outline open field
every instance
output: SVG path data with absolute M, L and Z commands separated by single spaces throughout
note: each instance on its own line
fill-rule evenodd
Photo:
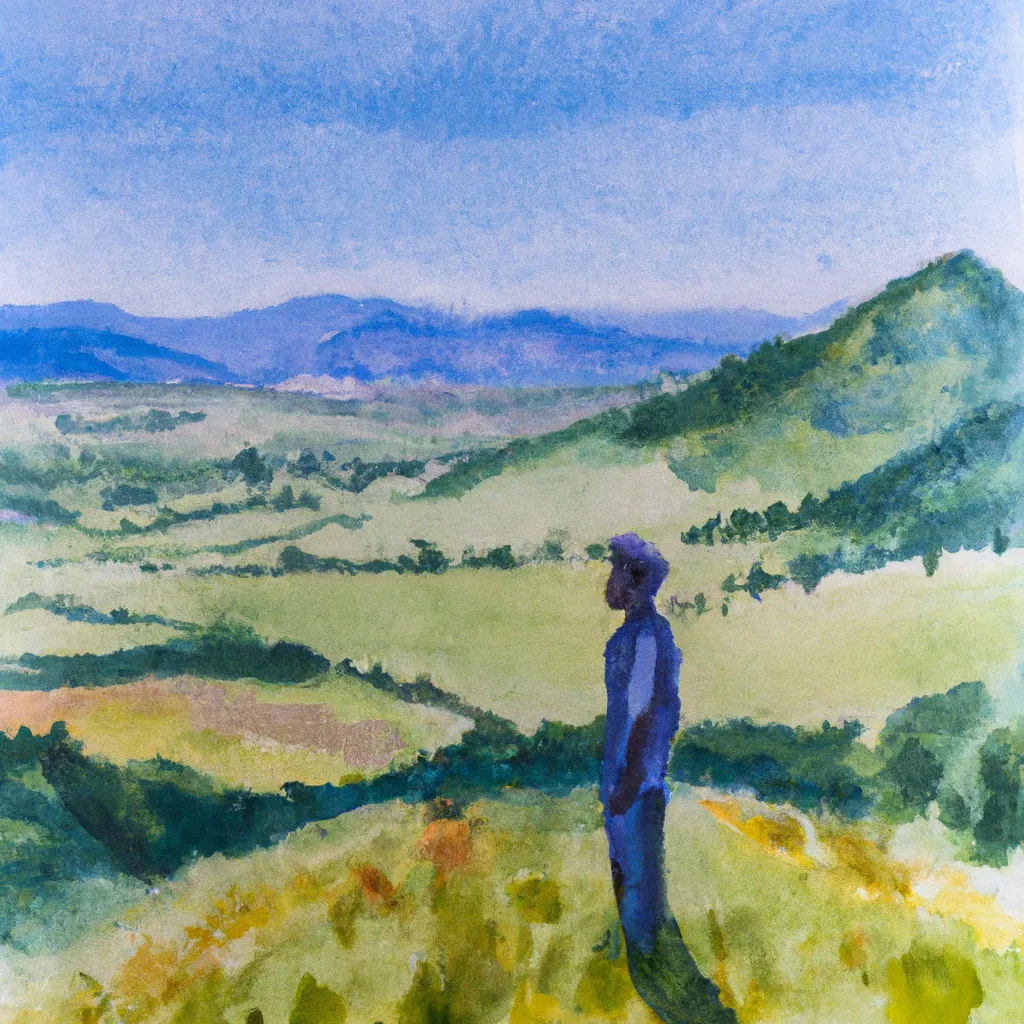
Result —
M 988 550 L 895 549 L 870 564 L 854 560 L 882 535 L 838 534 L 789 510 L 893 459 L 933 428 L 904 418 L 895 428 L 836 434 L 807 424 L 794 393 L 775 433 L 738 423 L 641 446 L 598 435 L 542 449 L 452 496 L 422 494 L 453 465 L 444 456 L 555 427 L 623 400 L 623 394 L 494 396 L 353 403 L 235 389 L 101 386 L 8 397 L 0 415 L 11 421 L 0 466 L 0 674 L 0 744 L 0 854 L 14 899 L 0 915 L 0 1021 L 177 1022 L 291 1021 L 301 985 L 357 1021 L 493 1020 L 512 1024 L 652 1020 L 628 984 L 616 929 L 588 743 L 604 703 L 602 649 L 618 618 L 602 602 L 608 536 L 632 528 L 656 542 L 673 566 L 658 600 L 683 652 L 683 722 L 669 823 L 670 893 L 688 943 L 742 1020 L 916 1022 L 923 974 L 937 965 L 985 993 L 970 1022 L 1013 1020 L 1024 921 L 1009 892 L 1020 866 L 1013 821 L 989 828 L 994 798 L 976 768 L 981 752 L 1016 771 L 1024 638 L 1024 556 L 1015 522 L 997 519 Z M 893 730 L 909 702 L 977 679 L 991 701 L 955 735 L 920 733 L 938 777 L 905 785 Z M 765 510 L 782 500 L 792 521 L 782 531 L 733 535 L 742 510 Z M 82 426 L 154 422 L 151 409 L 207 413 L 163 431 Z M 794 565 L 841 549 L 816 586 L 800 585 Z M 209 814 L 209 835 L 175 841 L 176 816 Z M 837 755 L 800 753 L 856 719 Z M 712 746 L 740 742 L 730 728 L 749 728 L 762 758 Z M 944 364 L 915 384 L 926 390 L 954 371 Z M 529 766 L 563 743 L 557 770 Z M 1015 487 L 1012 467 L 976 486 Z M 701 542 L 686 541 L 686 532 L 718 518 Z M 782 759 L 769 793 L 763 759 Z M 934 408 L 940 426 L 958 408 Z M 57 430 L 58 415 L 83 432 Z
M 556 800 L 509 796 L 472 805 L 465 821 L 427 820 L 418 808 L 400 805 L 357 811 L 324 827 L 309 827 L 271 850 L 237 861 L 207 860 L 120 913 L 121 927 L 66 951 L 80 975 L 14 955 L 4 965 L 6 988 L 19 987 L 33 1008 L 6 1018 L 32 1024 L 101 1009 L 143 1018 L 243 1020 L 257 1006 L 266 1020 L 287 1020 L 305 974 L 340 996 L 353 1019 L 422 1020 L 428 1013 L 477 1013 L 486 1005 L 514 1021 L 652 1020 L 631 989 L 618 941 L 598 806 L 591 796 Z M 984 1024 L 1014 1019 L 1022 970 L 1016 948 L 1024 923 L 999 896 L 976 894 L 951 863 L 934 828 L 905 829 L 894 841 L 902 857 L 886 857 L 879 836 L 866 829 L 812 826 L 794 814 L 703 790 L 677 792 L 670 809 L 667 846 L 671 899 L 692 952 L 744 1021 L 912 1022 L 915 1009 L 948 1006 L 949 982 L 920 996 L 920 966 L 936 960 L 983 991 L 985 1001 L 970 1020 Z
M 663 591 L 663 601 L 706 593 L 710 611 L 698 617 L 692 610 L 673 619 L 684 656 L 682 695 L 684 714 L 691 720 L 744 717 L 804 725 L 856 717 L 873 727 L 914 695 L 942 691 L 964 680 L 982 679 L 1000 693 L 1018 674 L 1022 644 L 1017 624 L 1024 616 L 1024 589 L 1018 556 L 950 555 L 932 578 L 916 563 L 896 564 L 866 575 L 834 577 L 809 595 L 793 583 L 754 600 L 744 593 L 724 595 L 719 587 L 729 573 L 742 574 L 762 552 L 749 547 L 685 548 L 677 542 L 662 545 L 675 567 Z M 303 573 L 274 578 L 193 577 L 179 572 L 143 575 L 132 565 L 54 569 L 55 591 L 81 593 L 91 579 L 91 599 L 105 609 L 130 592 L 132 611 L 209 623 L 224 617 L 253 627 L 261 636 L 304 643 L 335 661 L 348 657 L 365 666 L 378 662 L 397 676 L 410 679 L 425 671 L 441 686 L 534 730 L 543 718 L 583 724 L 602 710 L 604 697 L 601 652 L 615 620 L 600 601 L 605 572 L 600 563 L 560 563 L 513 570 L 454 570 L 441 575 Z M 21 612 L 5 620 L 3 654 L 103 651 L 164 638 L 169 631 L 157 626 L 88 626 L 56 620 L 45 612 Z
M 417 750 L 432 750 L 456 740 L 471 723 L 434 708 L 401 705 L 356 679 L 331 677 L 290 688 L 231 682 L 212 683 L 188 678 L 141 682 L 106 688 L 66 688 L 46 693 L 31 691 L 7 693 L 0 711 L 0 727 L 12 735 L 21 725 L 40 733 L 48 732 L 54 722 L 63 720 L 72 734 L 83 741 L 86 753 L 105 757 L 116 763 L 164 757 L 207 774 L 226 786 L 273 792 L 287 782 L 298 781 L 313 785 L 338 781 L 347 775 L 368 776 L 414 757 Z

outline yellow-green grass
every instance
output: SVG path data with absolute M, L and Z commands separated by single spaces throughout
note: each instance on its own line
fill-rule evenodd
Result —
M 50 569 L 39 569 L 37 562 L 58 559 L 81 560 L 90 551 L 95 549 L 95 542 L 79 532 L 69 529 L 56 529 L 33 525 L 0 524 L 0 612 L 20 596 L 33 589 L 44 587 L 51 578 Z M 4 622 L 0 618 L 0 635 L 4 628 Z
M 755 432 L 748 423 L 734 424 L 713 432 L 685 436 L 669 444 L 669 458 L 707 457 L 721 468 L 717 481 L 716 492 L 727 490 L 738 482 L 757 483 L 772 500 L 784 500 L 793 508 L 807 492 L 821 494 L 845 481 L 857 479 L 909 446 L 907 432 L 881 432 L 840 436 L 814 427 L 804 418 L 796 416 L 779 417 L 759 423 Z
M 52 493 L 53 498 L 66 507 L 81 510 L 77 525 L 92 530 L 119 531 L 121 520 L 126 519 L 138 526 L 143 526 L 154 518 L 156 511 L 154 506 L 124 506 L 108 511 L 101 508 L 102 500 L 99 493 L 110 484 L 100 479 L 83 486 L 68 485 L 56 488 Z M 252 492 L 244 483 L 214 480 L 211 490 L 184 494 L 179 497 L 166 496 L 158 497 L 157 506 L 166 506 L 183 513 L 210 507 L 214 502 L 229 503 L 243 503 Z M 119 537 L 117 542 L 129 544 L 136 542 L 132 535 L 125 535 L 122 541 Z M 91 538 L 91 546 L 97 548 L 97 538 Z
M 343 531 L 333 526 L 302 540 L 300 547 L 313 553 L 354 558 L 385 557 L 405 548 L 409 538 L 430 538 L 452 557 L 458 557 L 467 545 L 482 550 L 509 543 L 518 555 L 540 545 L 551 531 L 566 530 L 569 550 L 579 552 L 588 544 L 628 530 L 644 530 L 656 537 L 675 537 L 695 522 L 701 523 L 723 508 L 728 510 L 740 504 L 759 508 L 775 499 L 748 480 L 717 494 L 691 491 L 659 458 L 633 465 L 595 465 L 573 459 L 527 471 L 516 471 L 489 479 L 460 498 L 409 501 L 391 497 L 397 486 L 393 481 L 380 481 L 367 491 L 363 507 L 373 518 L 357 531 Z
M 283 687 L 264 684 L 186 679 L 151 680 L 100 688 L 65 688 L 45 693 L 36 691 L 14 692 L 0 695 L 0 728 L 12 736 L 22 724 L 37 733 L 47 732 L 54 721 L 64 721 L 72 737 L 83 742 L 85 752 L 120 763 L 162 756 L 210 775 L 225 786 L 272 792 L 291 780 L 316 785 L 354 776 L 367 777 L 412 760 L 419 749 L 431 751 L 444 744 L 456 742 L 470 721 L 434 708 L 402 703 L 355 678 L 331 676 L 300 686 Z M 303 733 L 293 727 L 286 736 L 275 730 L 274 713 L 264 708 L 253 715 L 254 706 L 317 706 Z M 334 749 L 330 733 L 335 723 L 353 723 L 351 740 L 356 755 L 346 759 L 347 748 Z M 397 742 L 381 727 L 364 732 L 365 722 L 385 722 L 395 727 Z
M 926 577 L 919 559 L 860 576 L 835 575 L 809 596 L 795 585 L 763 594 L 760 603 L 741 592 L 730 596 L 725 617 L 719 585 L 728 572 L 745 572 L 759 552 L 751 547 L 687 548 L 677 541 L 665 550 L 675 565 L 661 596 L 665 611 L 671 594 L 686 600 L 703 591 L 710 611 L 698 618 L 693 611 L 671 617 L 684 658 L 681 688 L 684 714 L 690 721 L 748 715 L 758 720 L 811 724 L 857 717 L 873 728 L 914 695 L 944 691 L 961 681 L 980 679 L 998 692 L 1017 676 L 1024 616 L 1024 569 L 1017 554 L 965 553 L 944 556 L 934 577 Z M 285 638 L 305 643 L 336 661 L 348 656 L 365 666 L 378 661 L 401 679 L 428 672 L 437 684 L 532 729 L 544 718 L 584 724 L 604 709 L 602 648 L 619 619 L 602 604 L 606 565 L 556 563 L 512 570 L 453 570 L 441 575 L 308 573 L 257 579 L 162 574 L 144 579 L 124 566 L 92 577 L 101 608 L 111 603 L 127 578 L 146 580 L 132 595 L 133 609 L 209 623 L 223 617 L 248 624 L 270 639 Z
M 483 550 L 509 543 L 518 556 L 540 545 L 551 531 L 566 530 L 570 549 L 579 552 L 588 544 L 628 529 L 650 529 L 670 537 L 720 511 L 743 503 L 758 508 L 774 499 L 749 483 L 739 483 L 716 495 L 692 491 L 669 470 L 662 459 L 654 459 L 638 465 L 600 466 L 575 461 L 492 478 L 459 499 L 408 500 L 422 485 L 402 478 L 379 479 L 358 496 L 324 489 L 315 484 L 283 478 L 298 492 L 308 485 L 323 497 L 320 513 L 298 510 L 286 513 L 258 510 L 175 527 L 158 536 L 114 538 L 103 543 L 147 550 L 192 549 L 200 562 L 223 561 L 227 563 L 274 562 L 285 542 L 256 546 L 232 555 L 203 554 L 199 549 L 275 535 L 340 511 L 354 517 L 364 514 L 370 517 L 357 531 L 331 525 L 297 542 L 305 551 L 354 559 L 391 558 L 411 550 L 410 538 L 426 538 L 438 544 L 449 556 L 457 559 L 468 545 Z M 126 512 L 94 514 L 108 517 L 103 525 L 114 528 Z
M 7 443 L 23 445 L 63 443 L 76 458 L 81 450 L 158 450 L 170 458 L 228 458 L 244 446 L 254 445 L 276 456 L 287 456 L 301 448 L 330 449 L 341 463 L 357 454 L 363 459 L 428 457 L 457 448 L 502 444 L 509 433 L 536 433 L 554 429 L 609 405 L 621 404 L 628 394 L 536 395 L 517 393 L 461 394 L 453 403 L 428 392 L 397 392 L 382 401 L 350 405 L 326 404 L 319 396 L 277 395 L 267 391 L 182 385 L 127 386 L 111 385 L 57 390 L 34 399 L 12 398 L 0 392 L 0 419 L 5 423 Z M 206 412 L 206 420 L 164 432 L 126 431 L 98 434 L 60 434 L 53 421 L 62 412 L 88 420 L 104 420 L 118 414 L 144 415 L 151 408 Z
M 310 489 L 322 498 L 320 511 L 298 508 L 280 512 L 270 509 L 256 509 L 220 515 L 208 520 L 194 521 L 171 527 L 165 531 L 139 536 L 124 535 L 104 540 L 104 545 L 134 549 L 143 553 L 148 550 L 159 551 L 196 551 L 201 555 L 201 549 L 209 546 L 232 545 L 260 537 L 285 534 L 332 515 L 345 513 L 357 518 L 360 511 L 355 503 L 338 497 L 335 492 L 322 492 L 314 486 Z M 257 546 L 248 552 L 249 561 L 263 554 Z M 292 486 L 297 497 L 303 488 L 292 481 L 288 481 Z M 94 550 L 105 546 L 94 542 Z M 275 486 L 271 493 L 272 498 L 279 489 Z M 207 507 L 212 499 L 207 499 Z
M 284 514 L 258 510 L 175 527 L 162 534 L 91 541 L 92 548 L 118 546 L 185 564 L 275 562 L 285 542 L 257 546 L 234 554 L 205 553 L 200 549 L 278 534 L 336 512 L 372 517 L 357 531 L 332 525 L 297 542 L 306 551 L 358 560 L 393 557 L 409 550 L 410 537 L 436 541 L 449 556 L 457 559 L 468 545 L 482 551 L 509 543 L 517 555 L 529 554 L 553 531 L 565 531 L 569 551 L 580 552 L 588 544 L 629 529 L 641 530 L 661 542 L 670 542 L 690 526 L 737 507 L 762 508 L 781 498 L 795 506 L 812 476 L 819 485 L 838 483 L 836 464 L 851 464 L 859 473 L 891 454 L 897 441 L 887 435 L 838 439 L 809 427 L 798 428 L 786 436 L 767 441 L 768 450 L 712 493 L 691 490 L 672 473 L 664 459 L 596 443 L 560 452 L 539 467 L 523 467 L 491 478 L 458 499 L 408 500 L 421 486 L 412 480 L 382 478 L 358 496 L 328 490 L 280 476 L 273 488 L 287 481 L 297 489 L 308 485 L 322 494 L 321 512 L 298 510 Z M 767 490 L 753 479 L 756 466 L 781 461 L 803 467 L 798 479 L 772 479 Z M 97 509 L 88 512 L 88 525 L 114 528 L 131 510 L 104 513 Z M 208 503 L 212 496 L 181 498 L 175 507 Z M 234 487 L 229 494 L 236 500 L 241 496 Z
M 170 561 L 179 569 L 214 564 L 275 563 L 286 541 L 253 546 L 232 554 L 209 552 L 202 549 L 280 534 L 338 512 L 372 517 L 356 530 L 330 525 L 294 543 L 314 554 L 364 560 L 412 553 L 410 538 L 424 538 L 436 542 L 454 560 L 470 545 L 480 552 L 509 543 L 516 555 L 529 555 L 554 531 L 565 531 L 568 552 L 579 554 L 586 545 L 629 529 L 638 529 L 659 542 L 679 549 L 678 534 L 694 523 L 736 506 L 763 507 L 774 497 L 747 481 L 711 494 L 690 491 L 659 458 L 635 465 L 604 467 L 572 461 L 526 473 L 518 472 L 489 480 L 460 499 L 410 502 L 400 494 L 416 490 L 414 481 L 378 480 L 360 496 L 325 491 L 320 513 L 298 510 L 284 514 L 258 510 L 175 527 L 162 534 L 89 539 L 72 530 L 56 531 L 57 537 L 47 534 L 47 557 L 62 555 L 78 562 L 58 569 L 30 570 L 24 564 L 35 552 L 26 550 L 16 591 L 12 585 L 9 601 L 28 591 L 74 593 L 82 599 L 95 589 L 107 590 L 103 582 L 108 570 L 82 558 L 98 548 L 123 551 L 138 560 Z M 152 583 L 139 579 L 136 567 L 133 574 L 118 576 L 135 591 Z M 97 513 L 117 521 L 127 512 Z
M 235 389 L 199 389 L 166 385 L 141 393 L 137 389 L 93 391 L 59 390 L 42 402 L 8 398 L 0 407 L 0 417 L 12 424 L 12 439 L 22 444 L 54 442 L 68 446 L 75 457 L 81 449 L 96 449 L 161 452 L 169 458 L 228 458 L 244 446 L 254 445 L 283 454 L 306 445 L 349 450 L 365 456 L 395 447 L 398 452 L 422 448 L 422 432 L 405 424 L 393 424 L 366 416 L 317 414 L 304 407 L 301 397 L 290 411 L 272 396 Z M 167 432 L 123 431 L 106 434 L 60 434 L 53 421 L 62 412 L 98 421 L 122 413 L 144 414 L 151 407 L 207 412 L 206 420 L 184 425 Z
M 212 622 L 221 617 L 249 624 L 269 639 L 287 638 L 307 644 L 336 662 L 347 657 L 366 667 L 378 661 L 401 679 L 428 672 L 438 685 L 456 691 L 469 702 L 492 709 L 532 729 L 545 717 L 574 722 L 590 721 L 599 709 L 594 702 L 603 691 L 602 649 L 616 619 L 600 600 L 603 575 L 600 564 L 578 569 L 562 564 L 515 570 L 456 570 L 440 575 L 400 575 L 390 572 L 377 575 L 295 574 L 274 578 L 197 577 L 166 574 L 151 578 L 133 595 L 135 611 L 187 611 L 193 621 Z M 104 593 L 102 604 L 109 603 L 110 593 Z
M 72 655 L 81 653 L 106 654 L 125 648 L 148 644 L 159 644 L 178 634 L 175 630 L 161 625 L 147 624 L 125 625 L 97 625 L 79 621 L 71 621 L 42 610 L 30 610 L 0 617 L 0 659 L 11 661 L 17 659 L 22 653 L 65 655 Z
M 762 509 L 780 499 L 795 507 L 809 490 L 821 493 L 847 479 L 855 479 L 908 445 L 907 430 L 838 437 L 792 416 L 754 435 L 746 424 L 726 428 L 716 440 L 736 453 L 714 492 L 691 489 L 673 473 L 664 457 L 597 441 L 560 450 L 539 464 L 517 467 L 486 480 L 459 498 L 409 500 L 422 486 L 415 481 L 384 479 L 344 503 L 343 510 L 353 515 L 364 512 L 372 517 L 358 532 L 331 525 L 299 542 L 302 548 L 314 554 L 354 559 L 387 558 L 409 550 L 409 538 L 430 538 L 454 559 L 469 545 L 481 551 L 509 543 L 517 555 L 529 554 L 553 531 L 565 532 L 568 551 L 581 552 L 586 545 L 627 530 L 639 530 L 662 543 L 671 543 L 688 527 L 735 508 Z M 228 563 L 275 560 L 283 544 L 277 544 L 225 558 Z M 677 444 L 669 459 L 690 450 L 699 454 L 707 445 L 696 435 Z M 198 527 L 191 542 L 207 531 Z
M 740 593 L 730 602 L 728 616 L 717 613 L 689 620 L 677 635 L 685 653 L 682 694 L 685 714 L 693 718 L 749 715 L 757 719 L 809 723 L 857 718 L 876 728 L 888 713 L 917 695 L 943 691 L 962 681 L 981 679 L 998 695 L 1019 678 L 1019 664 L 1024 646 L 1024 561 L 1017 552 L 1001 559 L 990 552 L 945 555 L 935 576 L 927 577 L 919 559 L 859 576 L 835 574 L 809 596 L 793 583 L 778 591 L 764 593 L 759 603 Z
M 431 1005 L 445 1007 L 460 1020 L 654 1023 L 630 986 L 620 945 L 598 804 L 592 790 L 559 800 L 514 794 L 472 805 L 465 821 L 426 821 L 422 809 L 398 804 L 364 809 L 299 832 L 275 848 L 235 860 L 209 857 L 54 959 L 5 957 L 7 997 L 0 1005 L 3 1024 L 81 1020 L 101 1005 L 133 1022 L 211 1020 L 241 1024 L 256 1007 L 267 1024 L 286 1024 L 302 978 L 308 974 L 343 998 L 350 1020 L 411 1022 L 426 1019 Z M 741 1022 L 903 1024 L 925 1019 L 965 1023 L 968 1016 L 941 1017 L 950 996 L 941 972 L 918 993 L 910 1017 L 901 999 L 914 960 L 945 965 L 979 985 L 981 1000 L 970 1024 L 997 1024 L 1016 1018 L 1024 967 L 1008 940 L 1023 925 L 968 882 L 949 882 L 956 898 L 941 900 L 917 890 L 931 867 L 886 856 L 884 838 L 860 827 L 808 821 L 785 811 L 683 790 L 670 805 L 667 826 L 669 898 L 698 965 L 718 983 Z

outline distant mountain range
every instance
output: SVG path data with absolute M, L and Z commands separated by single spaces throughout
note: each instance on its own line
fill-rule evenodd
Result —
M 747 351 L 759 341 L 779 335 L 794 337 L 827 327 L 848 308 L 848 300 L 842 299 L 809 315 L 800 317 L 788 317 L 762 310 L 745 308 L 721 309 L 714 308 L 648 313 L 578 311 L 569 314 L 582 323 L 596 328 L 615 327 L 634 333 L 701 342 L 712 341 L 717 345 Z
M 81 301 L 35 306 L 0 306 L 0 379 L 208 380 L 229 383 L 277 384 L 300 375 L 323 375 L 367 381 L 388 377 L 398 381 L 522 386 L 624 384 L 656 376 L 659 371 L 689 373 L 715 366 L 726 353 L 744 354 L 760 341 L 778 334 L 793 336 L 826 326 L 846 307 L 843 301 L 802 319 L 753 310 L 730 309 L 651 314 L 617 314 L 582 311 L 565 314 L 533 309 L 507 315 L 471 318 L 431 309 L 405 306 L 387 299 L 356 300 L 338 294 L 293 299 L 281 305 L 216 317 L 184 318 L 138 317 L 109 304 Z
M 133 337 L 85 327 L 67 327 L 35 328 L 0 332 L 0 381 L 51 379 L 134 381 L 154 382 L 183 379 L 228 383 L 238 380 L 225 365 Z

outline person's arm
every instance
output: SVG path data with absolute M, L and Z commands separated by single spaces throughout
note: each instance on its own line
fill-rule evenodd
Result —
M 645 756 L 649 749 L 655 716 L 651 707 L 657 660 L 657 642 L 652 631 L 643 631 L 637 639 L 627 695 L 629 729 L 621 762 L 622 766 L 613 791 L 609 798 L 608 812 L 614 815 L 621 814 L 635 801 L 646 774 Z

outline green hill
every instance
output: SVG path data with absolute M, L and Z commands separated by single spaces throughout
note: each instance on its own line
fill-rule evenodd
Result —
M 718 516 L 699 527 L 695 525 L 683 535 L 684 542 L 692 545 L 774 540 L 784 533 L 803 531 L 814 535 L 807 547 L 819 549 L 799 555 L 788 564 L 791 575 L 811 590 L 825 574 L 838 569 L 865 571 L 889 562 L 924 555 L 929 573 L 934 571 L 941 551 L 978 550 L 992 546 L 999 554 L 1019 535 L 1024 517 L 1024 406 L 998 403 L 975 410 L 931 442 L 902 453 L 854 481 L 831 490 L 820 500 L 809 493 L 794 512 L 780 501 L 760 512 L 737 508 L 726 518 Z
M 869 381 L 897 367 L 953 359 L 969 361 L 972 370 L 991 380 L 1006 380 L 1019 366 L 1019 346 L 1024 328 L 1024 296 L 1007 283 L 999 271 L 985 267 L 972 253 L 964 252 L 938 260 L 912 276 L 891 282 L 878 296 L 851 309 L 825 331 L 788 341 L 762 344 L 746 361 L 729 356 L 707 377 L 679 395 L 661 395 L 633 407 L 631 423 L 623 436 L 634 443 L 660 442 L 689 431 L 718 427 L 762 414 L 791 391 L 802 388 L 812 392 L 810 412 L 814 425 L 838 434 L 871 427 L 869 410 L 856 407 Z
M 860 438 L 883 436 L 878 462 L 946 427 L 983 402 L 1010 397 L 1019 387 L 1020 347 L 1024 332 L 1024 295 L 968 251 L 937 259 L 916 274 L 891 282 L 879 295 L 851 309 L 826 330 L 789 341 L 765 342 L 745 360 L 732 356 L 676 394 L 661 394 L 630 407 L 581 420 L 566 429 L 475 453 L 429 483 L 422 497 L 458 496 L 485 479 L 514 467 L 537 464 L 563 449 L 596 440 L 615 449 L 663 449 L 674 472 L 694 488 L 714 490 L 720 476 L 731 472 L 758 474 L 758 463 L 779 479 L 778 459 L 765 459 L 765 443 L 783 442 L 798 424 L 828 439 L 848 440 L 852 450 Z

